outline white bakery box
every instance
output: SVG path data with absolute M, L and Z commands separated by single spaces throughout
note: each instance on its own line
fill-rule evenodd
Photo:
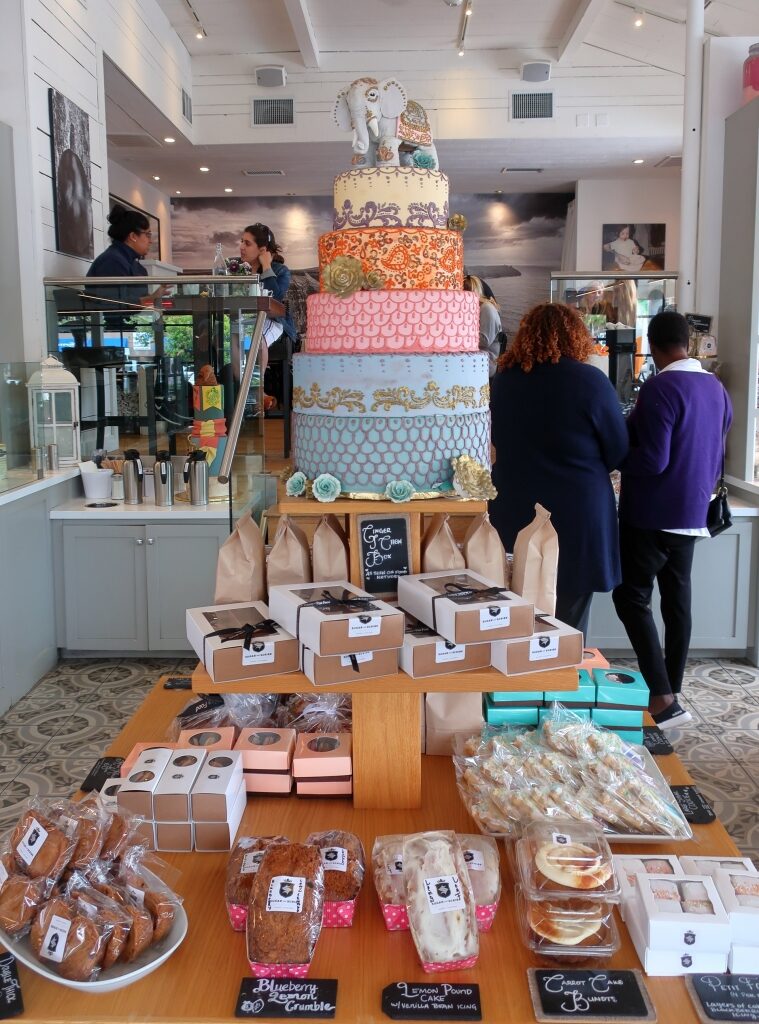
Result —
M 243 761 L 241 752 L 214 751 L 209 754 L 194 784 L 190 795 L 195 837 L 195 849 L 200 852 L 224 851 L 231 848 L 245 810 L 247 794 L 243 773 Z
M 583 633 L 551 616 L 538 612 L 534 616 L 534 630 L 531 636 L 493 642 L 491 665 L 498 671 L 511 677 L 537 671 L 577 666 L 581 663 L 583 647 Z
M 680 857 L 680 863 L 685 873 L 714 876 L 718 870 L 742 871 L 752 873 L 759 873 L 752 860 L 745 857 L 695 856 L 686 855 Z
M 212 680 L 218 683 L 295 671 L 298 667 L 298 645 L 293 636 L 271 620 L 268 606 L 262 602 L 244 602 L 189 609 L 186 613 L 186 626 L 187 638 Z M 250 628 L 251 634 L 246 643 L 245 629 Z M 220 630 L 227 632 L 221 636 L 212 635 Z
M 714 883 L 728 915 L 733 945 L 759 947 L 759 874 L 747 871 L 718 870 L 714 876 Z
M 174 751 L 154 793 L 153 802 L 155 825 L 155 844 L 157 849 L 165 851 L 188 852 L 194 848 L 194 829 L 191 817 L 190 794 L 206 760 L 206 752 L 188 748 Z
M 164 771 L 168 765 L 174 750 L 160 747 L 151 747 L 140 754 L 132 767 L 130 774 L 123 779 L 116 798 L 119 810 L 151 820 L 154 818 L 154 795 Z
M 751 946 L 743 946 L 732 944 L 728 960 L 728 968 L 732 974 L 750 974 L 754 975 L 759 974 L 759 945 Z
M 622 918 L 626 920 L 627 906 L 630 902 L 639 899 L 637 880 L 637 875 L 648 875 L 658 878 L 670 878 L 683 877 L 685 873 L 678 856 L 657 854 L 647 855 L 625 854 L 613 854 L 614 869 L 620 884 L 620 911 Z
M 271 617 L 308 649 L 320 656 L 357 654 L 362 652 L 402 647 L 404 631 L 404 617 L 401 611 L 344 581 L 273 586 L 269 592 L 269 612 Z

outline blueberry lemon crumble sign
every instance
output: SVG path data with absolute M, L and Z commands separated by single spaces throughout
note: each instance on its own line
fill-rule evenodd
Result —
M 703 1022 L 720 1021 L 737 1021 L 753 1024 L 759 1021 L 759 974 L 750 975 L 744 974 L 695 974 L 686 978 L 686 985 L 699 1017 Z
M 241 984 L 235 1014 L 239 1018 L 254 1018 L 331 1019 L 335 1017 L 337 997 L 337 979 L 304 979 L 244 978 Z
M 528 969 L 528 980 L 536 1021 L 543 1022 L 566 1020 L 617 1021 L 656 1021 L 656 1015 L 651 1003 L 640 970 L 554 970 Z
M 410 534 L 409 517 L 404 515 L 390 516 L 375 516 L 367 515 L 358 517 L 358 529 L 362 586 L 367 592 L 375 594 L 388 594 L 397 592 L 397 577 L 411 573 Z
M 482 1013 L 479 988 L 478 984 L 448 984 L 397 982 L 384 988 L 382 994 L 382 1009 L 384 1014 L 394 1020 L 433 1021 L 482 1021 Z

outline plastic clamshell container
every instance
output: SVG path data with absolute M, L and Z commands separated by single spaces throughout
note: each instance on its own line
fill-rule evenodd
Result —
M 603 900 L 607 902 L 619 902 L 620 886 L 615 872 L 610 848 L 600 829 L 591 823 L 557 818 L 546 818 L 531 822 L 524 826 L 522 837 L 516 842 L 516 857 L 519 880 L 528 899 L 562 899 L 580 896 L 585 900 Z
M 620 947 L 619 935 L 614 921 L 612 905 L 601 901 L 588 900 L 583 897 L 556 900 L 548 899 L 532 900 L 527 898 L 520 885 L 516 885 L 515 894 L 518 923 L 524 944 L 535 955 L 553 962 L 560 962 L 568 966 L 608 960 Z

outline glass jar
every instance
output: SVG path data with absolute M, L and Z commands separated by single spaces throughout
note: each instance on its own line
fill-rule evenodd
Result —
M 743 103 L 744 105 L 759 96 L 759 43 L 753 43 L 749 49 L 749 54 L 743 65 Z

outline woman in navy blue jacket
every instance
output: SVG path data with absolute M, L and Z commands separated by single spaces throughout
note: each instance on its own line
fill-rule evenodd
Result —
M 499 495 L 490 505 L 491 518 L 507 551 L 512 551 L 517 533 L 532 520 L 536 502 L 550 511 L 559 542 L 556 616 L 586 633 L 593 592 L 611 591 L 621 580 L 617 518 L 614 495 L 608 473 L 619 466 L 628 451 L 627 431 L 616 394 L 604 372 L 586 363 L 593 343 L 577 311 L 560 304 L 541 304 L 525 315 L 509 350 L 499 359 L 499 369 L 491 383 L 492 439 L 497 454 L 492 476 Z
M 284 303 L 290 286 L 291 273 L 284 261 L 281 249 L 270 229 L 265 225 L 257 223 L 245 228 L 240 239 L 240 255 L 242 260 L 250 264 L 253 273 L 259 274 L 262 286 L 272 292 L 273 298 Z M 297 335 L 292 319 L 287 315 L 277 319 L 282 326 L 284 333 L 295 343 Z

